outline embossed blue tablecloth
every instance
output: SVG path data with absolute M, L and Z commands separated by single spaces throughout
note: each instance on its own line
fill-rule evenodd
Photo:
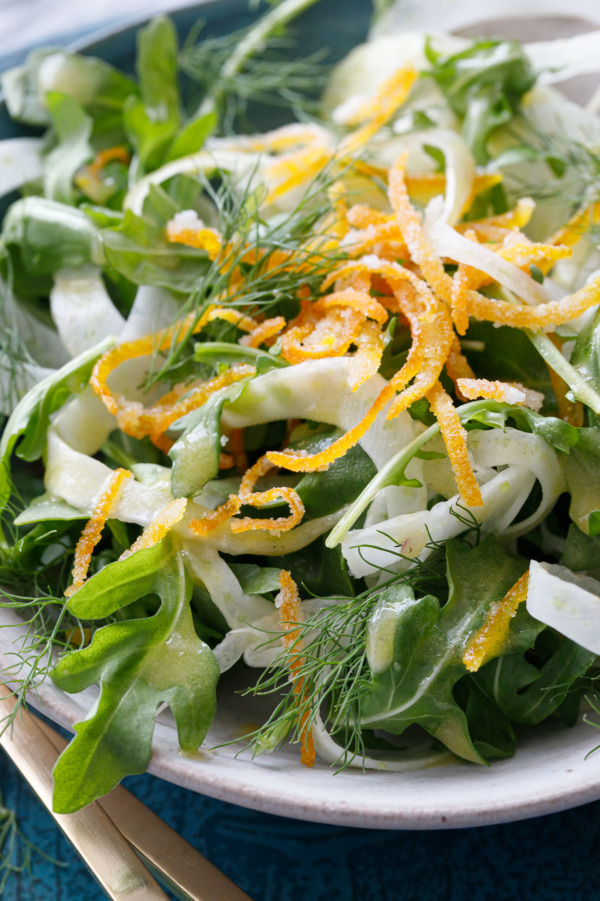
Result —
M 600 831 L 600 802 L 559 814 L 506 825 L 456 831 L 411 832 L 362 830 L 305 823 L 255 812 L 197 795 L 147 775 L 125 782 L 130 789 L 258 901 L 522 901 L 596 901 L 600 896 L 600 855 L 597 848 Z M 17 809 L 24 831 L 44 852 L 64 862 L 62 868 L 34 857 L 34 877 L 24 874 L 11 878 L 5 889 L 4 901 L 98 901 L 105 897 L 51 819 L 5 757 L 0 758 L 0 780 L 8 805 Z
M 412 832 L 363 830 L 306 823 L 259 813 L 204 797 L 149 776 L 126 779 L 127 787 L 179 832 L 257 901 L 503 901 L 597 901 L 600 897 L 600 802 L 558 814 L 507 825 L 451 831 Z M 6 806 L 16 811 L 22 831 L 46 855 L 61 862 L 61 867 L 37 854 L 33 856 L 33 875 L 25 872 L 9 877 L 2 896 L 5 901 L 101 901 L 105 896 L 45 810 L 5 756 L 0 753 L 0 785 Z M 0 70 L 18 61 L 15 54 L 0 58 Z

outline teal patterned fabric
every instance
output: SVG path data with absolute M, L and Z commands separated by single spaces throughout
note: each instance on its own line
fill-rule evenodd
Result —
M 563 813 L 508 825 L 453 831 L 412 832 L 363 830 L 306 823 L 260 813 L 198 795 L 149 776 L 126 780 L 126 786 L 231 878 L 256 901 L 522 901 L 597 901 L 600 897 L 600 802 Z M 32 873 L 13 874 L 5 886 L 3 901 L 101 901 L 106 897 L 11 763 L 2 755 L 0 759 L 0 784 L 7 807 L 16 811 L 24 834 L 47 855 L 62 862 L 60 867 L 35 854 Z M 329 0 L 318 12 L 322 32 L 333 45 L 333 58 L 343 56 L 366 32 L 371 5 L 367 0 Z M 249 23 L 248 0 L 219 0 L 218 4 L 179 11 L 174 15 L 182 36 L 201 15 L 207 21 L 207 32 L 218 33 Z M 124 68 L 131 67 L 136 27 L 131 26 L 93 44 L 93 52 Z M 0 139 L 19 132 L 0 109 Z M 303 52 L 310 53 L 321 43 L 313 28 L 312 38 L 302 41 Z M 0 60 L 0 70 L 21 61 L 13 56 Z M 65 36 L 65 43 L 77 35 Z
M 526 901 L 596 901 L 600 896 L 600 856 L 597 849 L 600 830 L 600 802 L 556 815 L 505 825 L 455 831 L 409 832 L 354 829 L 306 823 L 259 813 L 206 798 L 149 776 L 127 780 L 129 788 L 257 901 Z M 34 857 L 34 877 L 23 874 L 8 881 L 2 901 L 102 901 L 104 894 L 93 882 L 87 870 L 9 762 L 0 759 L 0 780 L 8 804 L 17 810 L 24 832 L 46 853 L 64 862 L 61 868 Z

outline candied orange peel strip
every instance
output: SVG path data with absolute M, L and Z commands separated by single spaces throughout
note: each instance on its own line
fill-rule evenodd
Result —
M 475 375 L 462 351 L 461 345 L 457 336 L 455 336 L 452 342 L 448 356 L 445 364 L 446 372 L 454 384 L 459 400 L 463 401 L 465 398 L 461 393 L 458 384 L 458 379 L 474 379 Z
M 537 412 L 541 409 L 544 401 L 544 395 L 540 392 L 529 389 L 517 382 L 509 383 L 499 380 L 491 381 L 486 379 L 468 378 L 458 378 L 457 386 L 464 397 L 471 400 L 479 397 L 493 399 L 510 404 L 523 405 Z
M 326 312 L 325 316 L 317 319 L 312 326 L 308 323 L 292 327 L 281 336 L 282 357 L 292 365 L 308 360 L 320 359 L 344 355 L 348 351 L 358 334 L 364 319 L 360 312 L 350 307 L 341 308 L 335 307 Z M 313 314 L 318 313 L 313 307 Z
M 254 492 L 254 487 L 259 479 L 272 469 L 273 465 L 265 455 L 258 460 L 243 476 L 238 496 L 243 504 L 259 508 L 277 500 L 282 500 L 290 505 L 290 516 L 265 519 L 258 519 L 247 517 L 231 520 L 231 532 L 238 533 L 253 530 L 266 530 L 276 532 L 288 531 L 295 527 L 302 519 L 304 514 L 304 506 L 298 494 L 293 488 L 285 487 L 276 487 L 263 492 Z
M 531 198 L 526 197 L 518 199 L 516 208 L 505 213 L 483 219 L 470 221 L 456 226 L 456 231 L 463 232 L 467 229 L 471 229 L 480 234 L 485 241 L 489 229 L 497 229 L 506 232 L 516 229 L 521 230 L 529 223 L 535 209 L 535 201 Z
M 206 251 L 210 260 L 214 262 L 219 256 L 223 249 L 223 241 L 221 233 L 216 229 L 202 226 L 198 227 L 185 226 L 176 221 L 172 220 L 168 222 L 166 227 L 167 239 L 170 243 L 177 243 L 198 249 Z
M 247 347 L 258 348 L 262 344 L 271 344 L 273 338 L 279 334 L 287 325 L 286 319 L 280 315 L 266 320 L 258 324 L 246 335 L 241 338 L 239 343 Z
M 153 547 L 160 542 L 173 527 L 182 520 L 186 510 L 188 502 L 186 498 L 177 498 L 167 503 L 144 529 L 142 533 L 131 546 L 121 555 L 120 560 L 125 559 L 137 551 Z
M 400 68 L 390 75 L 380 86 L 374 99 L 364 105 L 362 117 L 367 118 L 363 125 L 344 139 L 340 146 L 340 154 L 345 155 L 351 155 L 364 146 L 391 118 L 406 101 L 419 74 L 415 68 L 409 65 Z
M 464 652 L 462 660 L 469 672 L 475 672 L 485 663 L 502 652 L 509 634 L 511 620 L 516 614 L 519 606 L 526 600 L 528 588 L 529 571 L 526 571 L 507 593 L 500 603 L 491 605 L 484 622 L 481 627 L 470 640 Z
M 369 321 L 364 324 L 355 340 L 357 350 L 351 359 L 348 372 L 348 383 L 352 390 L 357 390 L 359 386 L 378 372 L 385 347 L 381 330 L 375 322 Z
M 281 570 L 279 581 L 281 589 L 276 599 L 275 603 L 279 610 L 283 645 L 288 655 L 290 676 L 293 686 L 294 693 L 299 699 L 299 707 L 302 708 L 306 699 L 304 682 L 300 672 L 304 663 L 302 652 L 304 648 L 301 629 L 303 622 L 303 615 L 297 586 L 289 571 Z M 310 768 L 314 765 L 316 757 L 312 732 L 308 723 L 310 712 L 306 709 L 300 713 L 299 724 L 299 732 L 301 743 L 301 762 Z
M 231 494 L 226 502 L 214 510 L 204 514 L 201 518 L 189 520 L 189 528 L 192 533 L 200 536 L 219 527 L 221 525 L 226 522 L 240 510 L 242 503 L 240 499 L 237 495 Z
M 328 278 L 332 279 L 346 277 L 354 272 L 364 272 L 382 275 L 389 283 L 397 299 L 399 308 L 409 322 L 413 341 L 405 364 L 384 387 L 361 421 L 327 448 L 317 454 L 305 455 L 273 451 L 267 454 L 268 459 L 276 465 L 297 472 L 310 472 L 325 467 L 343 455 L 361 439 L 383 409 L 391 402 L 387 415 L 391 419 L 433 387 L 449 353 L 454 334 L 449 314 L 423 281 L 410 271 L 394 264 L 371 257 L 346 264 Z M 411 379 L 416 379 L 410 387 L 406 388 Z
M 304 506 L 297 492 L 289 487 L 275 487 L 263 492 L 254 492 L 254 487 L 259 479 L 274 467 L 265 455 L 246 471 L 242 479 L 238 495 L 231 495 L 226 503 L 200 518 L 189 522 L 190 529 L 194 534 L 201 535 L 216 528 L 229 520 L 232 533 L 239 533 L 254 530 L 265 530 L 277 533 L 291 530 L 302 520 L 304 513 Z M 260 508 L 278 500 L 286 502 L 290 507 L 290 515 L 285 517 L 257 519 L 250 517 L 233 519 L 243 505 Z
M 457 411 L 450 397 L 439 381 L 430 392 L 426 395 L 433 413 L 438 421 L 458 488 L 462 503 L 469 507 L 482 506 L 483 502 L 481 492 L 468 457 L 466 440 L 467 434 L 459 419 Z
M 72 571 L 72 582 L 65 592 L 65 597 L 70 597 L 85 584 L 94 549 L 100 540 L 106 522 L 110 515 L 113 504 L 118 495 L 125 480 L 134 477 L 129 470 L 119 468 L 110 475 L 98 498 L 91 516 L 84 528 L 76 546 Z
M 388 311 L 374 298 L 364 291 L 360 291 L 353 287 L 349 287 L 344 289 L 323 297 L 314 305 L 318 308 L 325 310 L 337 307 L 349 307 L 356 310 L 361 313 L 367 318 L 374 320 L 380 325 L 385 324 L 388 318 Z

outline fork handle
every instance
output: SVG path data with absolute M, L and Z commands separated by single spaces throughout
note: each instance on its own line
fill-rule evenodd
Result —
M 19 712 L 13 722 L 0 737 L 0 744 L 50 813 L 67 838 L 72 843 L 110 899 L 114 901 L 168 901 L 167 896 L 101 806 L 96 802 L 73 814 L 56 814 L 52 808 L 53 779 L 52 770 L 57 758 L 56 749 L 38 725 L 36 719 L 26 712 Z M 0 685 L 0 714 L 6 716 L 12 713 L 14 700 L 9 687 Z

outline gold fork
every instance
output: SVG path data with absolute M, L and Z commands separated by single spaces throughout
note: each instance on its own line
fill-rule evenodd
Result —
M 0 738 L 1 745 L 51 814 L 58 825 L 81 856 L 108 896 L 115 901 L 165 901 L 167 897 L 135 851 L 139 853 L 151 869 L 159 874 L 168 887 L 184 899 L 192 901 L 252 901 L 249 897 L 177 833 L 141 802 L 120 785 L 100 800 L 73 814 L 56 814 L 52 809 L 52 770 L 58 756 L 67 743 L 59 734 L 25 710 L 21 710 Z M 13 710 L 14 698 L 7 686 L 0 685 L 0 713 L 7 716 Z

